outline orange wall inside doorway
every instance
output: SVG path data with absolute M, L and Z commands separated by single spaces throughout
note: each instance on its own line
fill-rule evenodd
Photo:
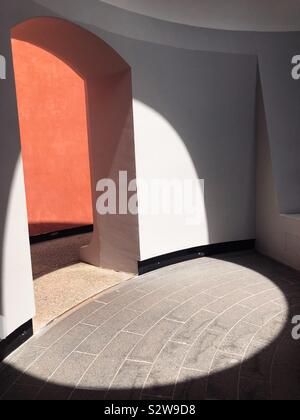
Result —
M 21 140 L 29 223 L 30 235 L 36 235 L 93 223 L 89 160 L 85 84 L 83 79 L 65 63 L 50 53 L 34 45 L 13 38 L 12 42 L 20 128 Z

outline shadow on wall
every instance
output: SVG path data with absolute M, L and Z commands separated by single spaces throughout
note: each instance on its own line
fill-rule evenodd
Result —
M 207 213 L 211 241 L 219 240 L 219 232 L 226 236 L 228 232 L 233 236 L 240 235 L 240 228 L 244 227 L 251 237 L 253 233 L 251 227 L 254 222 L 255 184 L 255 155 L 254 117 L 256 62 L 255 57 L 202 53 L 194 60 L 194 53 L 167 49 L 170 54 L 168 64 L 162 67 L 159 63 L 165 63 L 166 48 L 128 41 L 133 54 L 137 56 L 139 51 L 143 48 L 140 72 L 135 74 L 136 80 L 135 97 L 152 107 L 165 116 L 184 141 L 195 164 L 199 177 L 208 179 Z M 102 49 L 99 55 L 99 63 L 95 64 L 94 47 L 105 46 L 99 39 L 76 26 L 80 38 L 87 36 L 96 44 L 90 49 L 83 49 L 81 57 L 74 48 L 67 48 L 61 39 L 73 44 L 73 40 L 69 38 L 67 27 L 75 26 L 62 21 L 44 18 L 36 20 L 36 25 L 21 24 L 13 36 L 36 44 L 37 34 L 39 39 L 38 45 L 61 57 L 86 80 L 89 108 L 89 135 L 91 155 L 99 156 L 99 161 L 92 178 L 93 192 L 97 180 L 104 177 L 113 178 L 120 168 L 116 156 L 120 145 L 115 139 L 121 139 L 124 128 L 132 125 L 131 96 L 124 95 L 124 107 L 126 111 L 120 119 L 120 125 L 116 126 L 114 112 L 107 116 L 98 111 L 118 110 L 119 96 L 111 98 L 106 88 L 114 86 L 117 91 L 129 91 L 130 73 L 128 66 L 114 59 L 114 55 L 110 50 L 111 61 L 107 69 L 107 60 L 102 61 Z M 228 385 L 236 374 L 236 368 L 211 375 L 216 387 L 221 386 L 228 397 Z M 195 378 L 190 381 L 182 382 L 183 387 L 196 391 L 192 395 L 195 400 L 206 378 Z M 134 172 L 132 165 L 134 158 L 133 144 L 126 141 L 123 145 L 131 157 L 129 172 Z M 129 398 L 127 390 L 112 390 L 110 397 Z M 44 19 L 52 25 L 51 39 L 45 39 Z M 204 83 L 198 90 L 193 83 L 185 84 L 183 81 L 200 79 Z M 60 396 L 69 388 L 53 384 Z M 135 217 L 131 222 L 135 226 L 132 235 L 137 242 L 137 222 Z M 235 222 L 236 231 L 232 233 L 228 217 Z M 99 77 L 99 69 L 104 72 L 105 87 Z M 268 271 L 269 278 L 277 285 L 277 278 Z M 95 390 L 85 391 L 86 396 L 95 396 Z M 219 77 L 220 66 L 225 72 L 226 78 Z M 259 363 L 259 359 L 249 359 L 249 365 Z M 103 144 L 110 158 L 101 154 Z M 11 186 L 9 182 L 5 186 L 8 198 Z M 228 185 L 234 186 L 230 195 L 226 192 Z M 183 110 L 182 103 L 190 103 L 190 108 Z M 12 377 L 20 374 L 10 367 Z M 12 150 L 11 157 L 15 164 L 16 154 Z M 37 384 L 41 381 L 37 378 L 28 378 Z M 220 117 L 221 124 L 211 124 Z M 110 232 L 104 229 L 103 240 Z M 62 38 L 59 29 L 67 31 Z M 265 347 L 260 354 L 264 354 L 270 347 Z M 292 309 L 294 302 L 287 297 Z M 101 138 L 101 145 L 93 141 Z M 104 260 L 109 261 L 109 255 L 104 255 Z M 96 390 L 99 397 L 104 391 Z M 102 141 L 103 129 L 106 139 Z M 227 202 L 225 214 L 223 205 Z M 97 219 L 97 228 L 101 222 Z M 103 108 L 103 97 L 106 101 Z M 260 272 L 265 273 L 262 266 Z M 219 165 L 225 160 L 225 165 Z M 212 89 L 216 94 L 211 95 Z M 195 127 L 200 128 L 197 133 Z
M 140 227 L 142 260 L 175 251 L 203 245 L 242 240 L 255 238 L 256 185 L 255 120 L 257 69 L 257 56 L 244 54 L 231 54 L 201 51 L 194 51 L 143 42 L 107 33 L 94 26 L 87 27 L 105 38 L 131 64 L 133 77 L 135 122 L 135 136 L 138 176 L 143 178 L 180 179 L 191 178 L 204 180 L 206 223 L 207 236 L 199 227 L 188 227 L 180 220 L 169 217 L 156 218 L 155 223 L 148 223 L 147 218 L 142 215 L 139 219 Z M 151 117 L 155 114 L 160 117 L 161 124 L 155 124 L 159 120 Z M 140 113 L 141 108 L 147 108 L 148 112 Z M 170 130 L 164 129 L 167 124 Z
M 43 379 L 25 372 L 24 374 L 13 367 L 13 362 L 3 363 L 0 378 L 6 378 L 0 385 L 0 395 L 5 399 L 50 399 L 63 400 L 67 399 L 102 400 L 130 400 L 153 399 L 200 400 L 210 399 L 241 400 L 282 400 L 299 399 L 300 386 L 299 381 L 299 356 L 300 342 L 291 338 L 292 318 L 300 312 L 299 272 L 267 259 L 250 254 L 215 258 L 221 261 L 230 262 L 253 271 L 266 282 L 264 286 L 275 287 L 277 294 L 282 296 L 283 307 L 278 306 L 278 315 L 265 314 L 261 328 L 246 325 L 248 331 L 235 338 L 234 347 L 238 354 L 223 354 L 224 360 L 218 357 L 218 364 L 211 369 L 207 366 L 208 373 L 183 368 L 176 383 L 175 379 L 181 365 L 179 353 L 175 355 L 176 364 L 171 353 L 165 361 L 166 365 L 156 367 L 172 374 L 164 383 L 158 378 L 159 385 L 146 387 L 133 385 L 143 377 L 142 364 L 140 372 L 141 376 L 127 375 L 128 386 L 111 387 L 109 393 L 107 388 L 79 387 L 75 389 L 62 381 L 56 384 L 54 378 L 46 383 Z M 219 343 L 217 339 L 226 331 L 208 335 L 200 353 L 195 339 L 194 343 L 198 351 L 194 361 L 204 365 L 216 356 Z M 105 369 L 115 369 L 106 359 Z M 93 381 L 101 382 L 101 371 Z M 259 308 L 263 311 L 265 304 L 258 303 Z M 268 288 L 261 296 L 270 293 Z M 229 359 L 232 367 L 228 368 Z M 109 378 L 104 375 L 102 380 Z M 119 363 L 117 358 L 114 363 Z M 222 324 L 221 319 L 219 329 Z
M 134 97 L 154 110 L 167 121 L 180 139 L 191 162 L 196 177 L 205 181 L 205 194 L 204 198 L 208 233 L 207 243 L 202 243 L 203 238 L 199 236 L 195 241 L 194 246 L 255 238 L 255 133 L 254 129 L 255 113 L 255 92 L 257 65 L 256 57 L 228 54 L 201 52 L 197 53 L 188 51 L 149 45 L 141 46 L 132 42 L 133 54 L 144 57 L 138 65 L 138 71 L 134 72 Z M 152 140 L 152 147 L 148 149 L 147 159 L 154 159 L 158 149 L 164 163 L 170 160 L 170 150 L 168 142 L 158 136 Z M 172 150 L 172 168 L 175 167 L 177 176 L 185 178 L 186 166 L 183 155 Z M 150 124 L 144 128 L 145 132 L 150 129 Z M 143 134 L 135 132 L 136 137 Z M 178 244 L 181 239 L 178 234 Z M 193 236 L 192 230 L 188 235 Z

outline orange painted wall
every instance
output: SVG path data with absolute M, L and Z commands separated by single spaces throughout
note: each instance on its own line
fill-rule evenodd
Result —
M 88 151 L 88 137 L 86 107 L 85 84 L 78 74 L 65 63 L 50 53 L 38 47 L 23 41 L 13 39 L 12 42 L 20 127 L 29 223 L 30 234 L 35 235 L 93 223 L 90 174 Z

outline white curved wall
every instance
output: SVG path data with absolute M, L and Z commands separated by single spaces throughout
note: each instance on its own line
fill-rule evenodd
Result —
M 300 6 L 298 0 L 226 0 L 164 0 L 98 0 L 130 11 L 163 20 L 205 28 L 250 31 L 288 31 L 299 30 L 300 26 L 299 19 L 299 10 Z
M 2 266 L 0 315 L 2 315 L 2 338 L 34 315 L 29 259 L 25 258 L 29 251 L 28 238 L 24 230 L 26 223 L 26 211 L 23 180 L 20 176 L 13 182 L 16 164 L 20 149 L 9 37 L 10 28 L 23 20 L 37 16 L 56 16 L 72 21 L 91 31 L 117 50 L 132 68 L 133 93 L 135 98 L 136 156 L 138 177 L 170 176 L 168 167 L 173 162 L 183 173 L 205 180 L 204 200 L 206 212 L 202 212 L 203 228 L 192 232 L 175 219 L 154 222 L 140 215 L 140 253 L 142 259 L 208 242 L 212 243 L 255 238 L 255 200 L 256 175 L 255 144 L 255 105 L 257 62 L 260 70 L 273 163 L 279 201 L 283 209 L 297 212 L 300 187 L 299 143 L 300 122 L 298 115 L 300 100 L 300 84 L 291 79 L 291 57 L 299 52 L 299 33 L 267 34 L 203 29 L 159 20 L 125 11 L 98 0 L 2 0 L 0 20 L 0 53 L 6 57 L 8 79 L 0 82 L 0 120 L 2 147 L 0 158 L 1 184 L 1 214 Z M 252 29 L 294 29 L 298 15 L 295 2 L 288 8 L 288 2 L 280 2 L 285 9 L 276 9 L 271 16 L 269 8 L 259 16 L 251 0 L 251 9 L 244 13 L 252 19 L 255 9 L 255 24 Z M 247 29 L 249 22 L 237 13 L 238 20 L 225 20 L 231 12 L 222 11 L 223 22 L 217 22 L 220 27 Z M 16 287 L 25 301 L 16 300 L 14 291 Z M 4 234 L 3 229 L 19 239 L 16 248 L 10 234 Z M 215 25 L 206 14 L 204 26 Z M 6 207 L 8 196 L 19 198 Z M 20 219 L 13 229 L 11 224 L 18 213 Z M 174 8 L 172 18 L 177 19 Z M 258 1 L 263 7 L 266 2 Z M 218 17 L 215 11 L 213 17 Z
M 139 224 L 141 259 L 142 260 L 162 255 L 182 249 L 186 249 L 201 245 L 209 244 L 209 236 L 204 197 L 205 187 L 204 183 L 198 181 L 198 175 L 189 152 L 182 139 L 169 122 L 157 111 L 135 99 L 134 104 L 135 135 L 137 163 L 137 174 L 139 181 L 138 195 L 139 201 Z M 176 214 L 176 199 L 181 193 L 176 193 L 174 189 L 184 187 L 185 182 L 190 180 L 194 182 L 192 201 L 186 193 L 186 198 L 191 205 L 191 209 L 178 206 L 178 214 Z M 167 202 L 171 206 L 163 208 L 162 204 Z M 170 184 L 165 183 L 169 180 Z
M 300 214 L 289 215 L 280 213 L 278 202 L 278 198 L 275 186 L 271 153 L 270 142 L 266 122 L 266 117 L 263 99 L 260 91 L 258 96 L 257 117 L 257 208 L 256 229 L 257 249 L 263 254 L 268 256 L 296 269 L 300 270 Z
M 21 159 L 18 159 L 11 184 L 11 190 L 7 205 L 7 214 L 3 239 L 6 246 L 3 250 L 2 257 L 2 268 L 1 277 L 9 280 L 2 289 L 1 298 L 0 331 L 0 337 L 5 337 L 34 316 L 34 303 L 32 273 L 30 262 L 31 257 L 29 245 L 25 190 L 23 187 L 23 167 Z M 11 304 L 11 299 L 13 295 L 13 304 Z

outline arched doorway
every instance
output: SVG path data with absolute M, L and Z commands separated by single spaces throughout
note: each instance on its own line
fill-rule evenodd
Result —
M 55 267 L 53 282 L 57 276 L 57 270 L 70 265 L 64 262 L 64 258 L 75 253 L 78 259 L 102 270 L 80 265 L 77 271 L 60 272 L 58 286 L 43 283 L 41 287 L 41 304 L 37 302 L 38 311 L 50 294 L 54 296 L 50 306 L 56 306 L 49 316 L 41 322 L 41 326 L 50 320 L 102 290 L 136 273 L 139 249 L 137 215 L 99 216 L 96 210 L 97 194 L 96 187 L 98 180 L 110 178 L 118 184 L 119 171 L 127 171 L 129 179 L 135 178 L 135 163 L 132 106 L 131 69 L 125 61 L 110 47 L 96 36 L 76 25 L 61 19 L 43 17 L 30 20 L 20 24 L 12 30 L 12 40 L 25 182 L 26 188 L 30 235 L 36 235 L 93 224 L 94 231 L 91 237 L 76 237 L 76 241 L 65 243 L 61 249 L 57 242 L 48 248 L 39 249 L 47 263 L 54 252 L 62 261 L 62 266 Z M 50 267 L 41 267 L 46 269 L 48 275 Z M 77 286 L 82 291 L 78 294 Z
M 89 157 L 85 86 L 85 82 L 71 67 L 58 57 L 40 47 L 13 37 L 12 42 L 20 131 L 28 211 L 29 235 L 37 240 L 37 236 L 93 224 Z

